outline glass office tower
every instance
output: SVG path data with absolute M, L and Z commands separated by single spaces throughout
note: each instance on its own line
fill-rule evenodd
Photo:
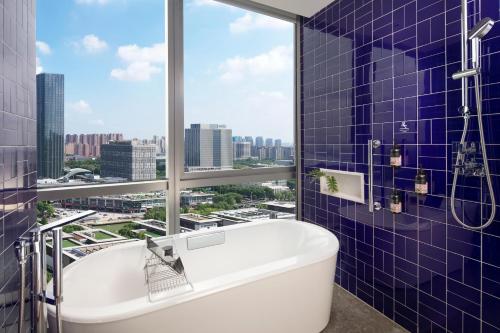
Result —
M 48 178 L 57 179 L 63 175 L 64 163 L 64 75 L 60 74 L 53 74 L 43 73 L 36 76 L 37 86 L 37 141 L 38 149 L 37 153 L 38 169 L 38 178 Z

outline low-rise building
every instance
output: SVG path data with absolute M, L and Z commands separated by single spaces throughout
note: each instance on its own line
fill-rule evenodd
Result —
M 201 204 L 213 204 L 213 199 L 214 195 L 209 193 L 198 192 L 186 191 L 182 191 L 181 194 L 181 206 L 191 206 L 189 207 L 195 206 Z
M 154 193 L 143 193 L 127 195 L 113 196 L 96 196 L 84 198 L 74 198 L 66 199 L 61 201 L 61 207 L 69 209 L 76 209 L 85 210 L 89 209 L 93 210 L 102 211 L 124 213 L 138 213 L 145 212 L 149 209 L 156 207 L 165 207 L 166 205 L 165 192 L 156 192 Z
M 180 224 L 181 228 L 188 229 L 184 231 L 193 231 L 198 230 L 211 229 L 216 228 L 222 225 L 222 220 L 218 218 L 212 217 L 208 217 L 200 215 L 194 214 L 180 214 Z
M 295 214 L 273 211 L 264 209 L 254 208 L 246 208 L 242 209 L 232 210 L 216 212 L 211 215 L 222 220 L 222 225 L 225 226 L 234 224 L 251 222 L 264 221 L 271 219 L 295 219 Z
M 268 201 L 270 202 L 265 202 L 264 204 L 268 210 L 279 212 L 287 213 L 291 214 L 295 214 L 296 210 L 296 207 L 295 202 L 290 202 L 272 201 Z

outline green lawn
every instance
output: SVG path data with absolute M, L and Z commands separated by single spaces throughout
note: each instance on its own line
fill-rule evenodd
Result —
M 154 238 L 159 237 L 166 236 L 165 234 L 161 234 L 156 232 L 146 231 L 145 230 L 145 234 Z
M 66 239 L 64 239 L 63 242 L 63 248 L 78 246 L 80 245 L 70 240 Z
M 97 228 L 105 230 L 113 233 L 118 235 L 119 230 L 123 228 L 128 225 L 132 224 L 132 222 L 126 222 L 122 223 L 111 224 L 101 225 L 96 225 L 95 228 Z
M 93 232 L 93 235 L 96 240 L 105 240 L 113 238 L 112 236 L 99 231 L 95 231 L 97 232 Z

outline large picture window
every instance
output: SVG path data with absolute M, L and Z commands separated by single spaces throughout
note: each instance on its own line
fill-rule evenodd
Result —
M 89 208 L 98 212 L 94 219 L 83 224 L 85 235 L 79 230 L 67 230 L 72 236 L 65 245 L 106 243 L 110 235 L 124 241 L 139 239 L 146 235 L 170 234 L 195 230 L 182 225 L 181 217 L 196 216 L 210 220 L 245 209 L 276 216 L 286 207 L 288 214 L 295 214 L 296 135 L 296 18 L 264 8 L 240 7 L 242 2 L 182 0 L 153 1 L 69 1 L 61 4 L 43 0 L 37 3 L 37 51 L 38 173 L 39 222 L 42 223 Z
M 188 0 L 184 0 L 184 83 L 185 171 L 189 172 L 291 166 L 295 164 L 294 127 L 294 24 L 284 20 L 225 4 Z

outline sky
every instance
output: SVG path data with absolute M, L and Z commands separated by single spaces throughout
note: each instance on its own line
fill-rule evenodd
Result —
M 154 135 L 164 135 L 166 131 L 165 120 L 165 39 L 164 4 L 162 0 L 38 0 L 37 5 L 37 72 L 60 73 L 65 74 L 65 133 L 123 133 L 126 138 L 150 138 Z M 233 130 L 233 135 L 276 138 L 289 142 L 293 140 L 294 69 L 293 60 L 293 24 L 209 0 L 185 0 L 184 56 L 185 60 L 185 127 L 192 123 L 211 123 L 224 124 Z

